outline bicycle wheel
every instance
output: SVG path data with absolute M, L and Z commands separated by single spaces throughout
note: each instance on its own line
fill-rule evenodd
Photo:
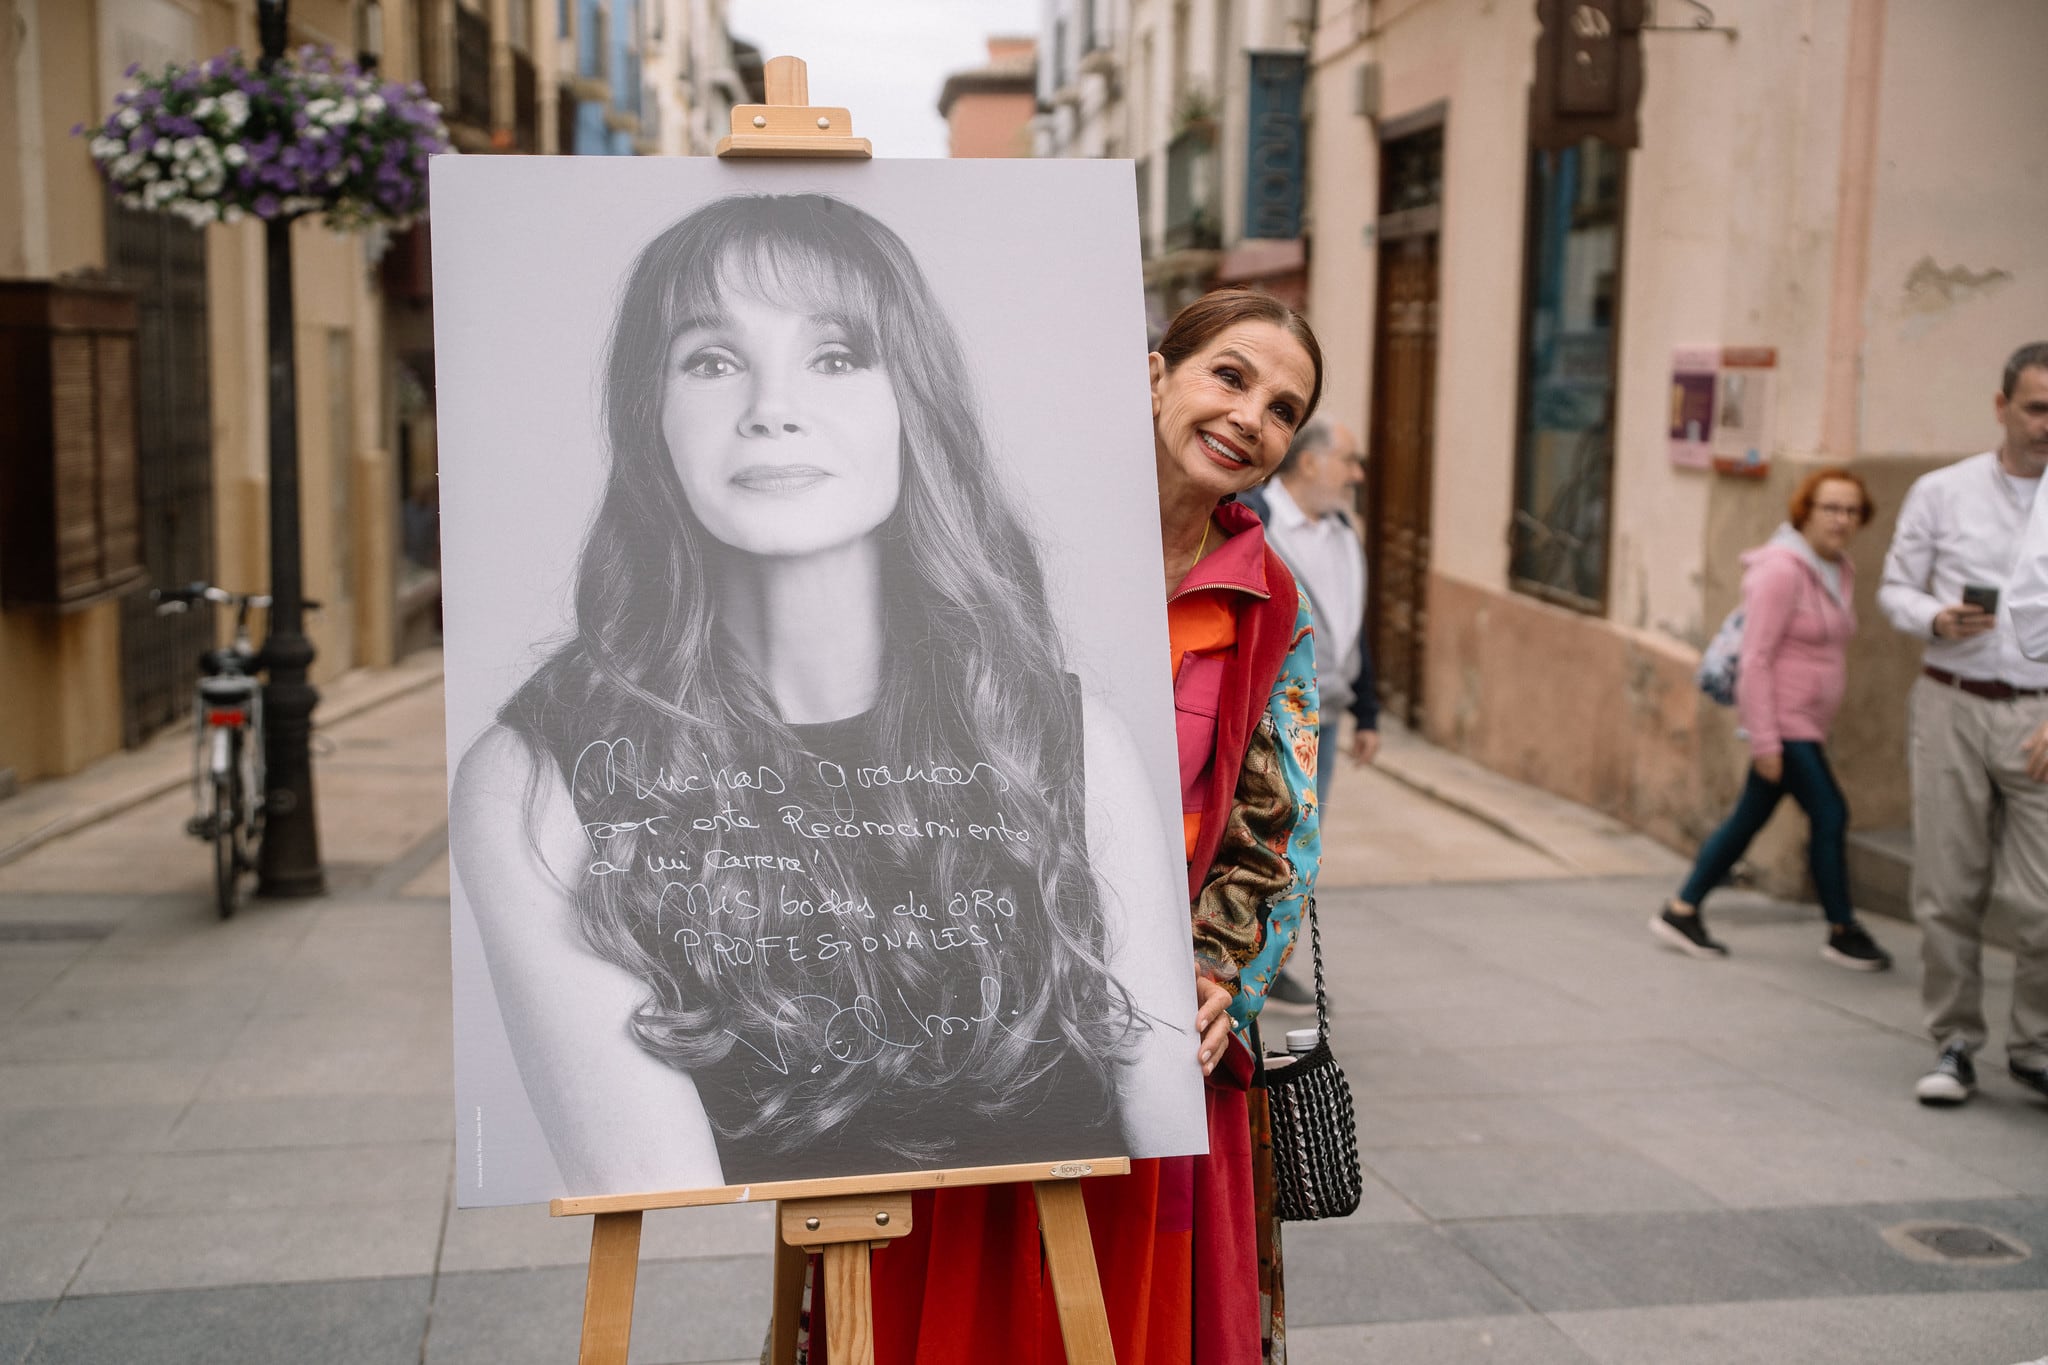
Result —
M 239 794 L 239 774 L 231 768 L 228 772 L 213 774 L 212 840 L 214 853 L 216 902 L 220 917 L 225 920 L 232 917 L 240 903 L 241 874 L 245 863 L 241 846 L 241 818 Z

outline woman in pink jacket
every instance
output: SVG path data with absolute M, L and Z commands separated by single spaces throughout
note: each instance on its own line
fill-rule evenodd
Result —
M 1735 809 L 1703 845 L 1688 881 L 1650 926 L 1662 940 L 1697 957 L 1725 956 L 1727 948 L 1708 934 L 1700 908 L 1708 892 L 1721 884 L 1786 794 L 1807 813 L 1811 828 L 1809 853 L 1812 875 L 1830 931 L 1821 955 L 1838 966 L 1865 971 L 1885 970 L 1892 960 L 1856 920 L 1850 904 L 1845 845 L 1849 812 L 1823 748 L 1845 688 L 1847 644 L 1855 633 L 1854 568 L 1845 550 L 1875 509 L 1862 479 L 1844 468 L 1824 468 L 1805 477 L 1789 501 L 1790 518 L 1766 544 L 1743 555 L 1744 619 L 1736 702 L 1753 756 L 1746 783 Z

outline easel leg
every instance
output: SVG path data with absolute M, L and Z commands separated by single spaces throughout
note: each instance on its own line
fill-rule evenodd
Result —
M 1095 1261 L 1081 1186 L 1076 1181 L 1034 1181 L 1043 1244 L 1069 1365 L 1116 1365 L 1099 1275 Z
M 578 1365 L 626 1365 L 630 1340 L 642 1219 L 640 1210 L 595 1214 Z
M 778 1234 L 775 1253 L 770 1336 L 770 1365 L 795 1365 L 797 1340 L 808 1254 L 804 1249 L 787 1243 Z
M 827 1244 L 822 1252 L 826 1297 L 826 1333 L 831 1365 L 874 1365 L 874 1352 L 869 1245 L 865 1242 Z

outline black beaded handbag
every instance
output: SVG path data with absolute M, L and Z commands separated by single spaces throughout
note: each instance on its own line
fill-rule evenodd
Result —
M 1330 1049 L 1325 986 L 1314 897 L 1304 909 L 1311 935 L 1318 1037 L 1313 1050 L 1269 1071 L 1262 1063 L 1257 1081 L 1268 1093 L 1271 1128 L 1276 1212 L 1283 1221 L 1297 1222 L 1348 1216 L 1360 1206 L 1363 1184 L 1357 1143 L 1354 1107 L 1347 1079 Z

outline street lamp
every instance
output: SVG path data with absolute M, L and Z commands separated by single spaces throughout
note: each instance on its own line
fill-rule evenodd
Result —
M 260 661 L 267 672 L 264 699 L 266 738 L 265 826 L 258 859 L 258 894 L 282 899 L 324 894 L 310 758 L 311 717 L 319 695 L 306 679 L 316 651 L 303 632 L 303 596 L 294 340 L 295 329 L 290 216 L 280 214 L 265 222 L 269 432 L 270 614 Z M 288 0 L 257 0 L 262 69 L 269 70 L 283 57 L 286 45 Z

